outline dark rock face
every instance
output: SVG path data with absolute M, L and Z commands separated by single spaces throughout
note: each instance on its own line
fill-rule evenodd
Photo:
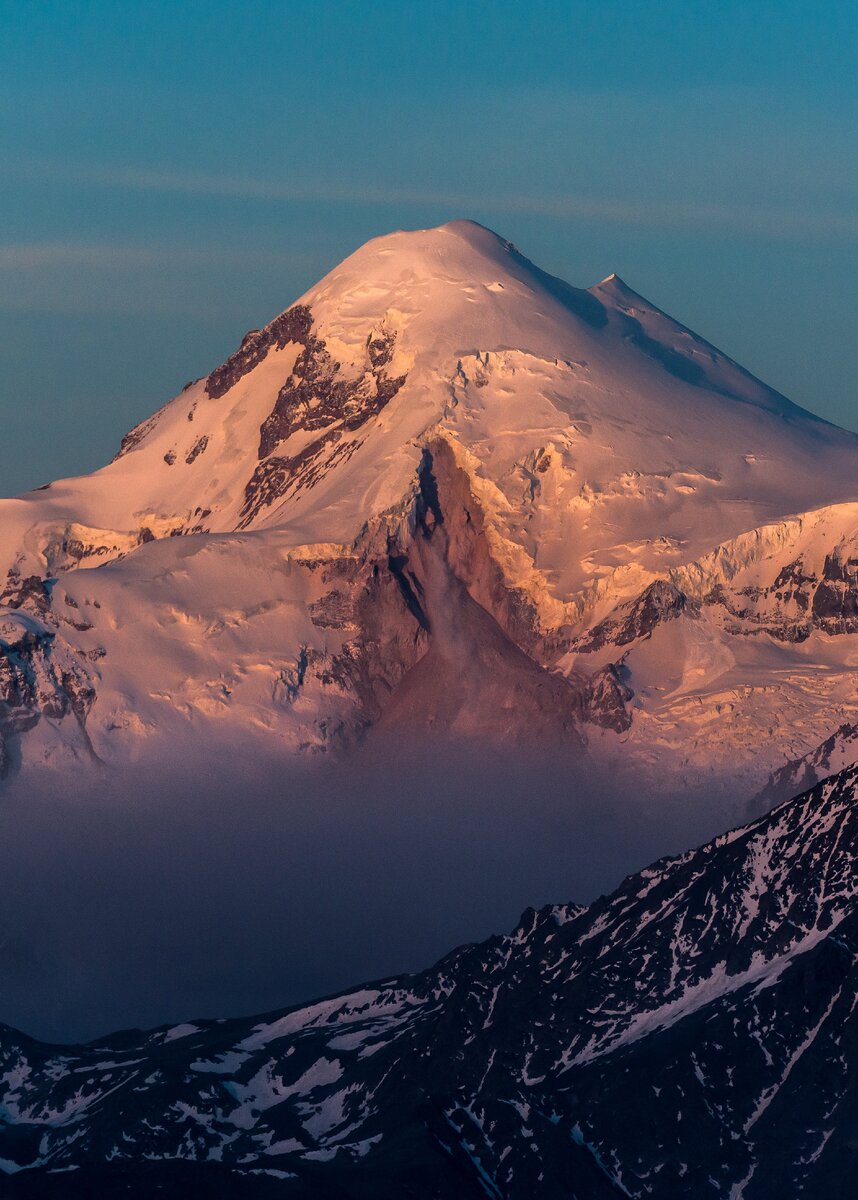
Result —
M 7 772 L 11 763 L 10 747 L 15 736 L 30 730 L 43 716 L 59 720 L 72 714 L 83 728 L 96 694 L 95 687 L 89 671 L 82 660 L 66 647 L 58 654 L 55 647 L 56 634 L 50 629 L 35 621 L 20 623 L 0 622 L 0 743 L 4 747 L 0 759 L 0 778 Z
M 282 349 L 288 344 L 305 345 L 312 326 L 312 315 L 308 306 L 296 305 L 283 313 L 262 330 L 252 330 L 245 335 L 238 350 L 219 367 L 209 375 L 206 384 L 206 391 L 209 396 L 216 399 L 224 395 L 245 375 L 262 362 L 272 348 Z
M 633 717 L 627 706 L 634 697 L 634 692 L 622 679 L 622 668 L 616 664 L 609 664 L 588 679 L 583 688 L 583 710 L 585 719 L 590 723 L 622 733 L 631 727 Z
M 350 440 L 341 443 L 343 435 L 341 429 L 330 429 L 293 456 L 273 455 L 259 464 L 245 487 L 245 497 L 238 528 L 246 528 L 262 509 L 281 499 L 313 488 L 328 471 L 338 463 L 347 461 L 360 445 L 360 441 Z
M 572 644 L 578 652 L 593 652 L 607 645 L 624 646 L 634 641 L 648 638 L 659 624 L 672 620 L 687 612 L 693 614 L 696 610 L 685 594 L 666 580 L 655 580 L 635 601 L 619 606 L 611 615 Z
M 0 1158 L 13 1168 L 4 1196 L 71 1195 L 82 1180 L 98 1195 L 133 1194 L 134 1178 L 172 1199 L 191 1194 L 265 1196 L 273 1180 L 284 1197 L 485 1196 L 515 1200 L 611 1200 L 618 1196 L 695 1200 L 702 1196 L 770 1200 L 802 1195 L 847 1200 L 854 1187 L 858 1054 L 858 906 L 854 883 L 858 850 L 858 768 L 851 768 L 747 827 L 629 877 L 615 892 L 587 907 L 563 904 L 525 913 L 513 934 L 459 949 L 422 974 L 393 978 L 309 1006 L 248 1020 L 202 1021 L 144 1034 L 131 1031 L 82 1047 L 51 1047 L 4 1028 L 0 1033 Z
M 273 409 L 260 428 L 259 465 L 246 485 L 240 527 L 246 527 L 262 509 L 279 499 L 313 488 L 320 478 L 339 463 L 347 461 L 361 443 L 350 437 L 383 409 L 405 383 L 406 375 L 391 378 L 385 373 L 394 353 L 395 333 L 385 330 L 369 333 L 366 345 L 366 368 L 357 378 L 343 378 L 340 364 L 331 358 L 324 341 L 313 333 L 310 311 L 302 309 L 301 323 L 290 322 L 291 338 L 302 346 L 288 379 L 280 390 Z M 298 431 L 318 434 L 293 455 L 274 455 L 274 451 Z
M 807 569 L 801 560 L 787 564 L 768 587 L 746 588 L 733 592 L 720 586 L 704 598 L 704 603 L 723 607 L 734 621 L 730 631 L 741 634 L 765 633 L 780 641 L 798 643 L 805 641 L 815 629 L 833 636 L 858 632 L 858 561 L 846 556 L 839 547 L 826 556 L 820 576 Z
M 160 414 L 155 414 L 137 425 L 122 438 L 119 449 L 113 460 L 116 461 L 137 447 L 155 427 Z
M 82 616 L 75 601 L 66 596 L 68 615 L 56 616 L 52 609 L 51 583 L 36 575 L 23 578 L 13 569 L 9 573 L 6 587 L 0 598 L 0 779 L 8 773 L 12 762 L 12 748 L 17 736 L 33 728 L 43 716 L 58 720 L 72 715 L 83 729 L 96 695 L 94 680 L 82 654 L 76 652 L 58 635 L 62 622 L 78 631 L 92 628 Z
M 798 643 L 805 641 L 816 629 L 832 636 L 858 632 L 858 560 L 851 558 L 838 547 L 826 556 L 821 574 L 815 574 L 799 559 L 782 567 L 769 585 L 738 588 L 719 583 L 700 599 L 687 596 L 669 580 L 656 580 L 635 600 L 621 604 L 606 618 L 582 635 L 567 642 L 567 647 L 582 653 L 597 651 L 607 646 L 623 647 L 650 636 L 657 625 L 681 616 L 697 618 L 702 608 L 721 608 L 726 615 L 728 632 L 741 636 L 768 635 L 781 642 Z
M 539 630 L 530 613 L 507 586 L 488 552 L 479 507 L 447 444 L 440 440 L 424 450 L 418 473 L 418 484 L 407 532 L 388 542 L 388 570 L 397 583 L 400 599 L 420 631 L 419 643 L 425 648 L 386 702 L 377 723 L 380 736 L 406 731 L 466 738 L 485 738 L 505 744 L 562 744 L 581 747 L 582 696 L 576 684 L 549 670 L 524 648 L 538 645 Z
M 197 439 L 188 453 L 185 460 L 186 464 L 191 465 L 205 450 L 208 444 L 208 435 L 203 435 Z
M 8 571 L 6 586 L 0 594 L 0 605 L 15 610 L 23 607 L 37 614 L 44 616 L 50 610 L 51 600 L 49 588 L 40 576 L 33 575 L 22 578 L 16 567 Z
M 354 595 L 352 617 L 358 633 L 348 640 L 325 668 L 322 678 L 324 683 L 336 685 L 354 697 L 356 706 L 356 732 L 359 739 L 366 736 L 377 723 L 407 674 L 427 651 L 427 633 L 405 603 L 395 576 L 383 559 L 371 563 Z
M 446 441 L 439 439 L 425 449 L 418 473 L 419 488 L 415 509 L 415 524 L 424 531 L 443 522 L 446 560 L 473 600 L 489 614 L 516 646 L 540 663 L 552 662 L 556 653 L 547 653 L 546 632 L 542 629 L 535 606 L 522 591 L 508 585 L 490 550 L 480 505 L 471 492 L 467 473 L 456 464 L 452 450 Z
M 826 556 L 823 571 L 823 576 L 813 596 L 812 611 L 816 624 L 830 633 L 850 633 L 858 630 L 858 560 L 850 558 L 844 559 L 836 552 Z
M 23 710 L 33 710 L 33 718 L 43 715 L 59 718 L 71 711 L 83 722 L 95 697 L 95 689 L 83 668 L 76 670 L 73 665 L 61 666 L 53 662 L 53 646 L 56 636 L 50 631 L 28 631 L 11 641 L 0 638 L 0 700 L 13 720 L 16 711 L 21 710 L 18 719 L 27 722 L 30 718 L 24 716 Z
M 383 409 L 405 382 L 405 376 L 389 380 L 384 371 L 392 356 L 395 334 L 389 333 L 383 336 L 370 337 L 367 342 L 368 371 L 355 380 L 340 379 L 340 364 L 331 358 L 322 340 L 309 333 L 289 378 L 280 390 L 272 412 L 262 425 L 260 432 L 259 458 L 264 459 L 281 443 L 298 430 L 317 431 L 324 430 L 336 422 L 343 431 L 354 431 Z
M 800 608 L 806 609 L 808 604 L 807 593 L 807 587 L 815 582 L 814 577 L 806 574 L 801 559 L 786 565 L 779 573 L 771 586 L 778 601 L 788 602 L 794 598 Z

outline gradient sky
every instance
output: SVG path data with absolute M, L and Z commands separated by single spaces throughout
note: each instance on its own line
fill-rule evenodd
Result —
M 54 477 L 94 469 L 112 456 L 124 431 L 229 354 L 246 329 L 266 322 L 357 245 L 373 235 L 468 215 L 496 229 L 547 270 L 587 287 L 612 271 L 796 401 L 841 424 L 858 428 L 858 84 L 858 4 L 778 1 L 547 2 L 432 3 L 221 0 L 145 3 L 0 0 L 0 370 L 0 494 L 11 494 Z

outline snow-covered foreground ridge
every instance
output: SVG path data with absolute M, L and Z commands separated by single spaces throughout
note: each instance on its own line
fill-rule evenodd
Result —
M 800 1195 L 844 1197 L 853 1177 L 858 984 L 858 768 L 852 767 L 752 824 L 627 878 L 615 892 L 589 906 L 559 905 L 526 912 L 513 934 L 459 949 L 422 974 L 384 980 L 308 1006 L 244 1020 L 195 1021 L 146 1033 L 128 1031 L 83 1047 L 51 1047 L 4 1027 L 0 1035 L 0 1160 L 11 1196 L 37 1195 L 50 1176 L 57 1195 L 75 1195 L 72 1171 L 99 1194 L 122 1181 L 180 1196 L 208 1182 L 231 1196 L 267 1195 L 265 1183 L 277 1178 L 283 1196 L 441 1195 L 597 1199 L 624 1196 L 763 1198 Z
M 588 740 L 599 754 L 625 753 L 707 769 L 725 762 L 756 777 L 806 751 L 856 714 L 851 678 L 858 626 L 856 559 L 858 438 L 802 411 L 612 277 L 585 292 L 546 275 L 495 234 L 468 221 L 387 236 L 366 244 L 262 330 L 249 332 L 233 356 L 127 435 L 116 461 L 90 476 L 62 481 L 0 505 L 0 719 L 6 768 L 76 757 L 123 763 L 155 743 L 203 736 L 279 740 L 288 751 L 346 746 L 379 724 L 476 736 Z

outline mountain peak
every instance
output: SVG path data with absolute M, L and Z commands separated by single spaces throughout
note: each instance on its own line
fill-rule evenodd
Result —
M 853 500 L 858 439 L 804 413 L 628 288 L 616 275 L 585 291 L 542 271 L 496 233 L 473 221 L 457 220 L 435 228 L 396 232 L 366 243 L 270 323 L 246 336 L 230 358 L 130 431 L 115 462 L 90 476 L 62 482 L 2 507 L 0 583 L 8 607 L 15 682 L 5 690 L 11 704 L 73 714 L 58 737 L 74 744 L 85 716 L 87 747 L 106 758 L 150 729 L 174 730 L 178 712 L 206 713 L 255 731 L 257 706 L 299 745 L 327 745 L 328 729 L 412 719 L 415 693 L 435 724 L 485 729 L 459 676 L 473 644 L 483 648 L 465 677 L 506 681 L 494 715 L 548 703 L 565 732 L 571 692 L 539 674 L 556 663 L 538 649 L 550 642 L 564 672 L 586 671 L 586 705 L 614 730 L 629 728 L 631 695 L 646 696 L 652 661 L 627 678 L 616 668 L 616 650 L 666 624 L 696 636 L 686 620 L 726 578 L 716 550 L 728 545 L 737 570 L 750 568 L 748 532 L 766 527 L 753 547 L 796 542 L 790 515 Z M 127 608 L 119 579 L 135 575 L 134 590 L 148 597 L 154 576 L 194 559 L 194 584 L 167 604 L 206 612 L 212 628 L 228 628 L 272 586 L 264 549 L 270 536 L 279 553 L 338 564 L 288 588 L 296 603 L 274 633 L 242 632 L 247 661 L 214 700 L 200 680 L 220 680 L 231 648 L 186 634 L 196 667 L 180 665 L 153 599 L 151 641 L 164 649 L 157 673 L 140 656 L 133 620 L 119 632 Z M 833 554 L 834 525 L 808 547 L 746 579 L 767 627 L 798 640 L 819 631 L 852 632 L 853 610 L 843 598 L 851 566 Z M 399 641 L 388 653 L 415 671 L 393 701 L 380 702 L 338 641 L 378 646 L 355 546 L 368 564 L 382 545 L 380 578 L 391 580 Z M 453 549 L 442 565 L 461 584 L 458 629 L 451 627 L 422 542 L 426 504 Z M 258 534 L 258 559 L 242 544 L 203 539 L 248 530 Z M 259 660 L 289 662 L 297 662 L 271 685 Z M 139 682 L 128 716 L 115 716 L 127 703 L 129 661 Z M 487 667 L 502 643 L 507 671 Z M 775 581 L 788 566 L 792 600 Z M 53 726 L 45 720 L 36 732 L 52 747 Z M 219 554 L 225 555 L 216 583 L 206 574 Z M 674 664 L 695 660 L 682 649 L 668 658 Z M 71 578 L 84 565 L 87 593 Z M 836 524 L 851 539 L 850 512 Z M 462 647 L 462 629 L 483 630 Z M 271 717 L 272 686 L 283 703 Z M 35 624 L 21 626 L 22 606 Z
M 431 233 L 448 234 L 458 237 L 469 244 L 480 247 L 490 244 L 496 244 L 507 248 L 512 244 L 488 227 L 470 218 L 455 218 L 427 231 Z
M 502 280 L 509 275 L 521 275 L 523 267 L 532 267 L 510 242 L 486 227 L 472 220 L 457 219 L 435 227 L 396 231 L 370 239 L 355 250 L 302 298 L 312 306 L 323 295 L 335 295 L 339 301 L 344 294 L 373 291 L 380 299 L 382 287 L 390 294 L 391 302 L 414 282 L 446 290 Z
M 590 294 L 609 298 L 615 302 L 627 300 L 631 298 L 640 303 L 650 303 L 632 289 L 617 273 L 613 272 L 589 289 Z
M 515 249 L 510 242 L 488 227 L 468 218 L 455 218 L 438 226 L 412 229 L 402 229 L 371 239 L 357 251 L 369 246 L 377 248 L 420 246 L 443 243 L 447 239 L 454 238 L 475 250 L 490 253 Z

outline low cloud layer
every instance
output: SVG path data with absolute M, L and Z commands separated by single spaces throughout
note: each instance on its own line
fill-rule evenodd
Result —
M 699 794 L 650 796 L 632 777 L 601 778 L 569 759 L 501 757 L 494 751 L 460 753 L 437 745 L 424 755 L 377 748 L 341 765 L 221 761 L 207 753 L 196 766 L 143 766 L 126 776 L 107 775 L 34 789 L 11 783 L 0 800 L 0 872 L 3 882 L 0 946 L 0 1020 L 43 1038 L 79 1041 L 113 1029 L 197 1017 L 247 1014 L 294 1003 L 390 973 L 419 969 L 459 943 L 508 930 L 526 905 L 593 897 L 654 858 L 696 843 L 737 820 L 740 812 Z

